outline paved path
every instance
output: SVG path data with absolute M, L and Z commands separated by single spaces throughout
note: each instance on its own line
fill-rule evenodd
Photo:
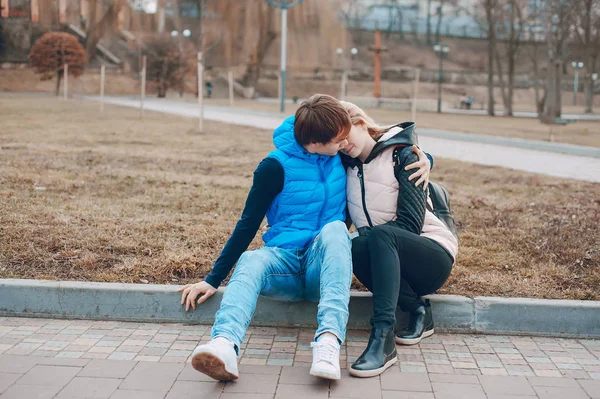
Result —
M 191 352 L 196 345 L 209 339 L 209 326 L 170 324 L 145 324 L 121 322 L 81 321 L 17 318 L 0 318 L 0 399 L 45 398 L 108 398 L 117 399 L 192 398 L 247 399 L 278 398 L 379 398 L 460 399 L 541 398 L 600 398 L 600 341 L 526 337 L 437 334 L 412 347 L 398 347 L 399 363 L 379 377 L 367 379 L 351 378 L 344 369 L 341 381 L 329 383 L 309 376 L 308 369 L 311 360 L 310 343 L 313 331 L 304 329 L 251 327 L 241 349 L 240 366 L 241 378 L 232 384 L 216 382 L 192 369 L 189 363 Z M 341 359 L 344 368 L 358 356 L 366 345 L 367 331 L 349 331 L 347 342 L 342 346 Z
M 600 114 L 570 113 L 562 113 L 561 118 L 566 119 L 586 121 L 600 121 Z M 453 108 L 443 109 L 444 113 L 458 114 L 475 115 L 487 115 L 487 110 L 473 109 L 470 110 Z M 529 111 L 513 111 L 513 117 L 534 118 L 538 118 L 538 113 Z M 503 110 L 499 110 L 495 112 L 497 116 L 503 116 L 504 114 Z
M 508 167 L 514 169 L 553 176 L 576 179 L 593 182 L 600 182 L 600 158 L 587 157 L 547 152 L 501 145 L 445 139 L 437 137 L 428 137 L 425 129 L 421 129 L 420 145 L 435 156 L 453 159 L 485 165 Z M 280 124 L 283 119 L 281 115 L 272 113 L 216 106 L 205 106 L 205 119 L 272 130 Z M 144 109 L 192 117 L 198 117 L 198 109 L 197 104 L 163 99 L 146 99 Z M 139 100 L 125 97 L 107 97 L 105 102 L 117 105 L 132 107 L 139 107 Z M 83 98 L 97 100 L 97 97 L 88 96 Z
M 564 119 L 580 120 L 585 121 L 600 121 L 600 114 L 596 113 L 587 114 L 585 113 L 562 113 L 561 117 Z M 487 115 L 487 109 L 469 109 L 471 110 L 448 107 L 444 107 L 442 111 L 446 114 L 483 115 Z M 530 111 L 513 111 L 513 117 L 522 118 L 538 118 L 538 113 Z M 279 98 L 259 97 L 257 101 L 265 103 L 279 104 Z M 369 103 L 376 103 L 376 99 L 372 97 L 355 97 L 359 102 L 365 100 Z M 499 109 L 494 113 L 498 116 L 503 116 L 505 111 Z M 392 98 L 382 98 L 383 103 L 397 100 Z M 291 104 L 292 100 L 288 99 L 285 104 Z M 302 98 L 297 101 L 302 101 L 306 98 Z M 429 99 L 419 99 L 419 101 L 427 100 Z

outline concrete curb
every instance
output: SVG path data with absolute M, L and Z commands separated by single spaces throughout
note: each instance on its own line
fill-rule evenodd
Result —
M 9 279 L 0 279 L 0 316 L 113 320 L 145 322 L 168 322 L 206 324 L 212 323 L 224 292 L 223 288 L 195 311 L 186 313 L 179 303 L 180 296 L 176 291 L 179 286 L 171 285 L 154 285 Z M 513 298 L 479 297 L 471 298 L 452 295 L 430 295 L 437 332 L 530 335 L 584 338 L 600 338 L 600 301 L 549 300 Z M 289 303 L 260 297 L 253 321 L 253 325 L 289 327 L 315 327 L 317 304 L 305 302 Z M 349 328 L 369 328 L 369 319 L 372 313 L 371 293 L 353 292 L 350 304 Z M 398 313 L 398 324 L 406 323 L 406 314 Z
M 559 153 L 587 157 L 600 158 L 600 148 L 562 143 L 555 143 L 536 140 L 531 140 L 485 135 L 455 132 L 434 129 L 418 128 L 418 135 L 451 140 L 496 145 L 519 148 L 530 150 Z

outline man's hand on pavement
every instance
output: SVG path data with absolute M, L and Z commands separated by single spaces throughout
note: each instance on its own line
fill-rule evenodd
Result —
M 186 285 L 177 290 L 182 293 L 181 302 L 182 306 L 185 302 L 187 312 L 191 306 L 195 311 L 196 307 L 196 299 L 200 294 L 204 294 L 197 300 L 197 304 L 201 304 L 214 294 L 218 290 L 212 286 L 205 281 L 200 282 Z

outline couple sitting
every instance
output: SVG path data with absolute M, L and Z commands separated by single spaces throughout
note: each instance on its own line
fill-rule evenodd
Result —
M 192 358 L 193 368 L 218 380 L 238 379 L 237 354 L 255 309 L 259 295 L 287 301 L 318 301 L 317 328 L 312 346 L 313 358 L 310 375 L 328 379 L 340 379 L 339 348 L 345 338 L 352 273 L 373 293 L 372 331 L 367 347 L 348 372 L 360 378 L 379 375 L 397 361 L 395 343 L 414 344 L 434 332 L 430 306 L 421 296 L 434 292 L 444 284 L 450 274 L 458 248 L 457 239 L 444 222 L 434 215 L 427 185 L 432 159 L 417 147 L 413 122 L 380 128 L 358 107 L 326 95 L 314 95 L 300 106 L 294 117 L 289 117 L 273 133 L 275 148 L 257 167 L 242 216 L 211 272 L 204 281 L 182 287 L 181 303 L 189 310 L 210 297 L 237 262 L 215 318 L 210 342 L 195 349 Z M 270 227 L 263 236 L 265 246 L 255 251 L 246 251 L 266 215 Z M 411 314 L 410 326 L 394 334 L 396 306 Z M 347 227 L 347 215 L 358 229 L 359 235 L 351 241 Z

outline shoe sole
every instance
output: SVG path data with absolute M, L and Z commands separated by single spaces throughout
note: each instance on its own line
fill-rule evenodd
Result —
M 324 372 L 319 373 L 315 372 L 311 369 L 309 373 L 311 375 L 322 379 L 333 380 L 339 380 L 341 379 L 341 375 L 340 374 L 336 374 L 336 375 Z
M 227 371 L 224 362 L 216 356 L 210 353 L 204 352 L 195 355 L 192 359 L 192 367 L 196 370 L 218 381 L 229 381 L 238 379 L 239 376 Z
M 420 337 L 412 339 L 406 339 L 395 336 L 395 341 L 397 344 L 404 345 L 413 345 L 418 344 L 421 340 L 430 336 L 434 334 L 434 329 L 430 329 L 432 330 L 425 331 Z
M 371 370 L 357 370 L 350 368 L 349 370 L 349 374 L 355 377 L 364 378 L 374 377 L 379 375 L 383 373 L 387 369 L 396 363 L 397 363 L 398 359 L 399 358 L 395 357 L 389 360 L 383 367 Z

